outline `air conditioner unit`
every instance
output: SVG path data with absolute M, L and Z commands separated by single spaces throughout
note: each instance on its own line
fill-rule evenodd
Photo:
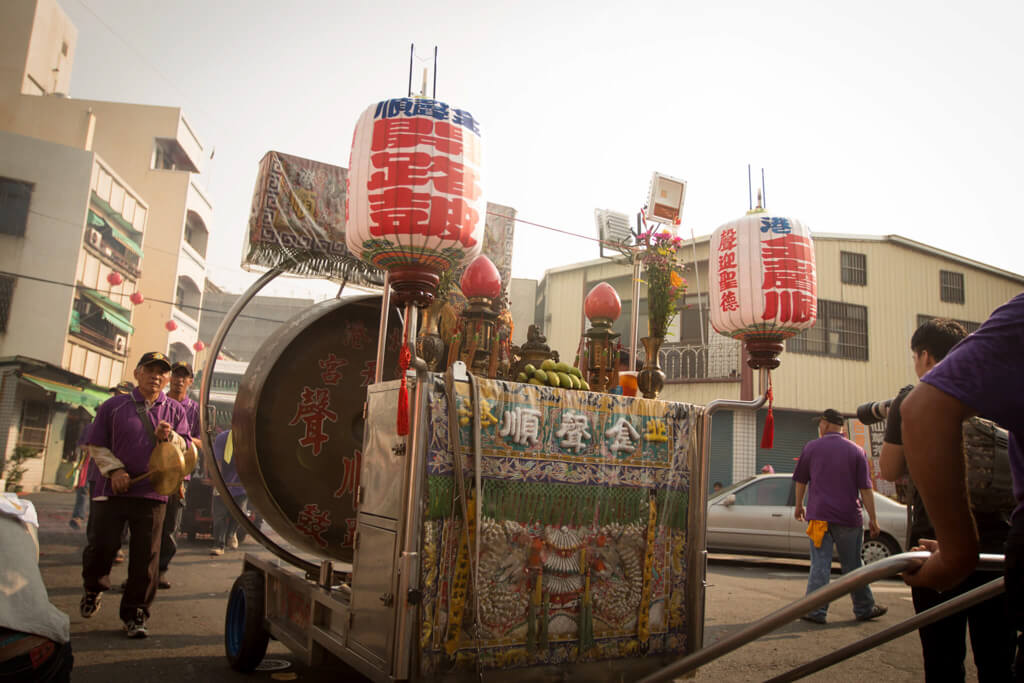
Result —
M 125 353 L 127 349 L 127 337 L 123 335 L 115 335 L 115 344 L 114 342 L 115 351 L 119 353 Z
M 99 249 L 102 243 L 102 234 L 98 230 L 94 229 L 90 229 L 88 237 L 89 244 L 95 248 Z

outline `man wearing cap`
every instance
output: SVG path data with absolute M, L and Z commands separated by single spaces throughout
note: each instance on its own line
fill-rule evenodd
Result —
M 148 469 L 150 456 L 157 442 L 170 441 L 180 450 L 191 449 L 188 421 L 183 406 L 162 394 L 170 378 L 171 363 L 161 352 L 148 352 L 141 357 L 134 372 L 137 386 L 131 393 L 112 397 L 99 407 L 89 435 L 90 451 L 101 476 L 94 487 L 92 513 L 93 532 L 83 553 L 83 580 L 85 593 L 79 606 L 84 619 L 93 616 L 99 608 L 103 592 L 110 588 L 110 572 L 125 523 L 130 528 L 128 578 L 120 606 L 120 616 L 129 637 L 146 637 L 150 605 L 156 592 L 159 549 L 166 497 L 155 492 L 150 477 L 140 478 Z
M 808 594 L 827 584 L 830 579 L 834 543 L 837 550 L 843 575 L 862 566 L 861 553 L 863 535 L 861 499 L 868 510 L 872 538 L 879 534 L 867 459 L 863 449 L 843 436 L 843 418 L 837 410 L 829 409 L 817 417 L 819 438 L 806 444 L 797 463 L 793 478 L 795 482 L 795 503 L 794 516 L 798 521 L 809 521 L 807 533 L 810 538 L 810 569 L 807 588 Z M 888 608 L 875 603 L 870 587 L 862 586 L 851 593 L 856 620 L 864 621 L 876 618 L 886 613 Z M 826 624 L 827 604 L 801 618 L 819 624 Z M 807 512 L 802 504 L 809 486 Z
M 185 410 L 189 428 L 188 433 L 197 452 L 201 449 L 199 410 L 199 404 L 186 395 L 194 380 L 193 372 L 188 362 L 180 361 L 172 364 L 170 381 L 167 396 L 181 404 Z M 180 523 L 182 494 L 171 494 L 168 498 L 162 530 L 159 564 L 158 589 L 169 589 L 171 585 L 167 577 L 168 566 L 176 552 L 176 542 L 174 536 Z M 189 479 L 190 473 L 186 473 L 185 480 Z

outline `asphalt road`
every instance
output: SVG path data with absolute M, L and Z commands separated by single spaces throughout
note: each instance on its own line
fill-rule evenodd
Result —
M 209 557 L 209 540 L 199 539 L 192 543 L 182 539 L 169 576 L 173 588 L 159 591 L 150 622 L 150 637 L 133 641 L 124 636 L 117 613 L 118 591 L 107 592 L 100 613 L 88 620 L 79 617 L 78 603 L 81 596 L 80 557 L 85 535 L 67 527 L 73 495 L 46 491 L 28 496 L 37 506 L 41 520 L 41 569 L 53 603 L 70 615 L 75 661 L 73 680 L 77 683 L 108 683 L 183 680 L 193 683 L 228 681 L 297 680 L 312 682 L 354 680 L 344 668 L 305 668 L 287 648 L 272 639 L 265 664 L 280 668 L 241 676 L 230 669 L 224 656 L 223 625 L 228 591 L 240 571 L 243 552 L 269 554 L 251 540 L 220 557 Z M 798 620 L 705 666 L 691 680 L 702 681 L 763 681 L 914 615 L 908 588 L 895 579 L 874 584 L 875 600 L 890 607 L 889 614 L 875 622 L 860 623 L 854 620 L 848 596 L 832 604 L 827 625 L 822 626 Z M 704 644 L 709 644 L 804 595 L 808 562 L 715 555 L 709 566 Z M 916 631 L 805 679 L 813 681 L 917 681 L 924 680 Z M 116 586 L 125 577 L 124 565 L 115 567 L 111 578 Z M 968 654 L 968 681 L 977 677 Z

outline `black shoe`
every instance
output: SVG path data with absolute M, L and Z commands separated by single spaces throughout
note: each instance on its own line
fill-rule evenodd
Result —
M 172 585 L 166 578 L 164 573 L 160 573 L 158 581 L 158 589 L 171 589 Z
M 884 615 L 888 611 L 887 607 L 875 604 L 869 613 L 865 615 L 855 617 L 859 621 L 868 621 Z
M 80 613 L 83 618 L 90 618 L 99 610 L 102 599 L 102 593 L 98 592 L 91 592 L 87 591 L 80 601 Z
M 801 616 L 801 619 L 810 622 L 817 624 L 823 625 L 827 623 L 827 617 L 809 614 Z
M 147 622 L 143 608 L 137 608 L 133 619 L 124 622 L 124 627 L 127 637 L 132 638 L 144 638 L 148 636 Z

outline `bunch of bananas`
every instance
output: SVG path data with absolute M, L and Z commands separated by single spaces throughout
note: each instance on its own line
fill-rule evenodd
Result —
M 539 368 L 531 364 L 526 365 L 516 378 L 518 382 L 537 385 L 589 391 L 589 384 L 583 379 L 581 371 L 577 367 L 571 366 L 563 362 L 556 362 L 549 359 L 544 361 Z

